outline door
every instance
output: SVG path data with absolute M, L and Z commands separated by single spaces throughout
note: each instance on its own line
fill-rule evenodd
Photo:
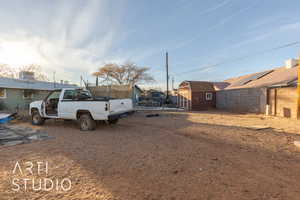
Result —
M 46 116 L 46 117 L 53 118 L 57 118 L 58 110 L 58 105 L 59 99 L 61 92 L 60 90 L 59 90 L 51 92 L 51 93 L 47 96 L 43 102 L 43 110 Z
M 73 115 L 75 114 L 73 103 L 74 105 L 77 94 L 77 91 L 75 90 L 65 90 L 63 95 L 61 96 L 58 107 L 59 113 L 59 117 L 65 119 L 74 119 L 77 117 Z

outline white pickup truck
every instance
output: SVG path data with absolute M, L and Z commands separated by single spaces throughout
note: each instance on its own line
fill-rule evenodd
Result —
M 65 89 L 57 90 L 50 92 L 48 96 L 44 100 L 32 102 L 30 105 L 29 113 L 31 116 L 33 125 L 42 125 L 46 119 L 54 119 L 77 120 L 79 121 L 80 129 L 84 131 L 93 130 L 96 128 L 96 121 L 106 121 L 111 124 L 117 123 L 119 118 L 123 117 L 133 112 L 133 107 L 131 99 L 119 99 L 97 98 L 92 97 L 92 96 L 88 90 L 78 89 L 71 88 L 73 89 Z

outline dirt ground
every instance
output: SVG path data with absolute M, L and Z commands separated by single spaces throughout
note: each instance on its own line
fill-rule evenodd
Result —
M 140 112 L 121 121 L 115 126 L 99 125 L 96 131 L 87 133 L 79 131 L 74 122 L 61 122 L 47 121 L 43 127 L 53 139 L 9 147 L 0 148 L 0 199 L 108 199 L 131 200 L 155 199 L 210 200 L 216 199 L 237 200 L 249 199 L 254 200 L 300 200 L 300 149 L 293 145 L 293 141 L 300 138 L 300 121 L 268 117 L 260 115 L 243 115 L 215 112 L 200 112 L 196 113 L 174 112 L 163 112 L 157 117 L 147 118 L 144 112 Z M 49 191 L 40 190 L 34 191 L 29 186 L 25 192 L 23 178 L 38 180 L 46 178 L 59 182 L 66 177 L 72 182 L 71 189 L 67 191 L 53 189 Z M 24 162 L 48 162 L 48 174 L 38 174 L 36 167 L 31 174 L 22 167 Z M 12 173 L 17 161 L 20 163 L 23 173 Z M 14 191 L 13 178 L 17 178 L 20 191 Z M 259 130 L 248 128 L 257 125 L 271 128 Z

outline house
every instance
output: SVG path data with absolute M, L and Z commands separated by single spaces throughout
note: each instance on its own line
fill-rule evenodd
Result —
M 128 85 L 103 85 L 101 86 L 90 86 L 88 87 L 92 94 L 97 97 L 101 97 L 120 98 L 131 98 L 133 102 L 134 106 L 135 105 L 139 102 L 140 98 L 142 95 L 143 91 L 139 86 L 135 85 L 134 86 Z
M 73 88 L 78 86 L 67 84 L 53 83 L 49 82 L 39 81 L 34 80 L 34 73 L 22 72 L 19 74 L 20 79 L 16 79 L 10 78 L 0 77 L 0 110 L 10 111 L 14 112 L 18 110 L 28 110 L 29 105 L 32 101 L 41 100 L 47 96 L 48 92 L 56 89 L 69 88 Z
M 245 112 L 264 113 L 271 115 L 296 118 L 298 114 L 297 111 L 297 102 L 298 96 L 297 91 L 298 69 L 298 60 L 292 59 L 286 61 L 285 66 L 263 71 L 225 80 L 229 85 L 225 88 L 217 92 L 216 97 L 216 108 L 239 112 Z
M 217 82 L 195 81 L 183 81 L 179 86 L 177 93 L 178 93 L 177 98 L 177 103 L 178 107 L 185 108 L 183 109 L 196 111 L 199 110 L 205 110 L 216 107 L 216 91 L 224 88 L 229 85 L 228 84 L 228 83 Z

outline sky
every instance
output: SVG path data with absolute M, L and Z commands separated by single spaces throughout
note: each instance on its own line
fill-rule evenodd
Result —
M 0 63 L 16 67 L 32 64 L 39 64 L 51 81 L 55 72 L 55 80 L 67 80 L 75 83 L 79 83 L 81 75 L 90 82 L 95 81 L 91 74 L 104 64 L 112 62 L 119 63 L 130 61 L 140 66 L 147 66 L 157 82 L 147 85 L 153 87 L 163 87 L 166 78 L 165 71 L 165 52 L 169 51 L 169 63 L 170 77 L 175 80 L 175 87 L 183 80 L 220 81 L 247 73 L 255 72 L 284 65 L 286 59 L 299 57 L 300 45 L 296 45 L 274 51 L 267 51 L 275 47 L 294 42 L 300 41 L 300 0 L 294 0 L 193 0 L 58 0 L 23 0 L 1 1 L 0 12 Z M 234 60 L 241 57 L 245 59 Z

